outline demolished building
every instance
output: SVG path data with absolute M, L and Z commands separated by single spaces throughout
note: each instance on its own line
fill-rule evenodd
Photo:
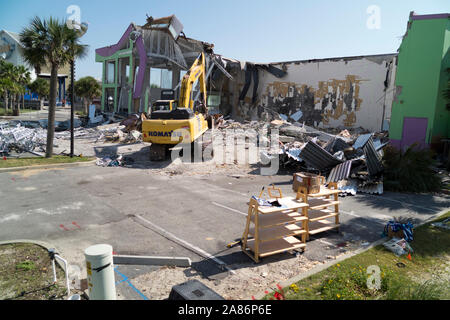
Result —
M 154 102 L 160 99 L 164 89 L 179 89 L 180 79 L 201 52 L 207 53 L 208 93 L 208 105 L 210 113 L 219 113 L 239 121 L 246 120 L 264 120 L 283 119 L 303 122 L 307 125 L 326 128 L 333 127 L 363 128 L 372 131 L 388 129 L 392 102 L 394 95 L 393 85 L 395 77 L 397 53 L 390 54 L 270 63 L 260 63 L 240 61 L 213 53 L 214 45 L 186 37 L 183 31 L 183 24 L 174 15 L 158 19 L 147 17 L 147 23 L 141 26 L 131 23 L 116 45 L 96 49 L 96 61 L 103 64 L 102 91 L 102 111 L 124 113 L 150 112 Z

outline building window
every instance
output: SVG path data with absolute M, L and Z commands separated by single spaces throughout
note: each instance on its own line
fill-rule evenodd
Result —
M 172 83 L 172 71 L 167 69 L 152 68 L 150 72 L 151 72 L 150 77 L 150 86 L 154 88 L 168 89 L 172 89 L 173 88 Z
M 115 82 L 115 62 L 113 61 L 108 61 L 106 64 L 106 73 L 105 77 L 106 83 L 111 84 Z

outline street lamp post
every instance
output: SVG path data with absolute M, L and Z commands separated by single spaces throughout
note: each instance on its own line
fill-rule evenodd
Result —
M 70 121 L 70 157 L 72 158 L 74 155 L 74 71 L 75 59 L 73 56 L 71 63 L 71 86 L 70 90 L 71 98 L 71 102 Z
M 70 91 L 71 95 L 71 102 L 70 123 L 70 157 L 74 157 L 74 87 L 75 59 L 75 55 L 73 50 L 72 55 L 72 59 L 70 64 L 71 68 L 71 87 Z M 79 38 L 81 38 L 86 32 L 88 28 L 88 27 L 87 23 L 83 23 L 79 24 L 79 23 L 72 22 L 72 26 L 74 27 Z

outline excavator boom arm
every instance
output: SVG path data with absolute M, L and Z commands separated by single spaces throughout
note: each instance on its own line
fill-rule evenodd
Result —
M 178 107 L 183 108 L 188 108 L 193 109 L 194 105 L 193 96 L 192 98 L 193 87 L 198 78 L 199 81 L 200 89 L 203 99 L 203 103 L 206 107 L 206 99 L 207 97 L 205 76 L 206 78 L 205 69 L 205 56 L 203 51 L 195 61 L 190 69 L 183 77 L 181 85 L 179 102 Z

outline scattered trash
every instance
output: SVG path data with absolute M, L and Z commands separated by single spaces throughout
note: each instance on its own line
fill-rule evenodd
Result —
M 398 256 L 414 252 L 413 251 L 413 250 L 406 240 L 397 238 L 393 238 L 384 243 L 383 244 L 384 247 Z
M 395 265 L 397 265 L 397 267 L 401 268 L 405 268 L 406 266 L 404 263 L 400 262 L 399 262 Z
M 123 160 L 123 156 L 121 155 L 120 154 L 117 158 L 113 159 L 109 158 L 110 157 L 101 158 L 97 158 L 96 163 L 97 166 L 108 167 L 115 167 L 122 166 L 125 164 Z
M 411 222 L 402 223 L 400 222 L 393 221 L 389 221 L 386 225 L 384 229 L 383 235 L 387 236 L 390 238 L 403 238 L 410 243 L 413 239 L 413 226 Z

